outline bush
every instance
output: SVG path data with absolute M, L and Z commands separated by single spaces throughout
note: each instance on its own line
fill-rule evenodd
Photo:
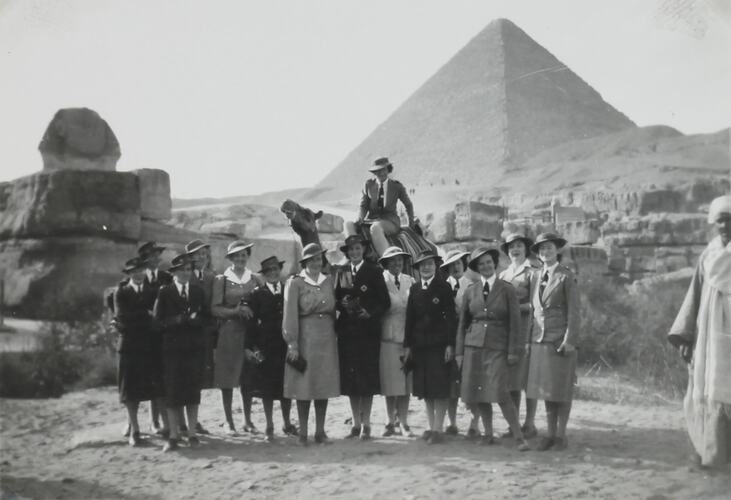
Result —
M 630 295 L 624 286 L 608 277 L 588 277 L 580 279 L 581 307 L 581 318 L 580 363 L 593 366 L 604 366 L 621 371 L 647 384 L 676 396 L 683 393 L 687 382 L 687 368 L 677 352 L 668 342 L 666 337 L 687 290 L 687 283 L 671 283 L 655 288 L 652 292 L 639 295 Z

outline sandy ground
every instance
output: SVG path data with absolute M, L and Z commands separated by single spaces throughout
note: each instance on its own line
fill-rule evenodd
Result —
M 266 443 L 261 435 L 225 436 L 221 426 L 222 414 L 218 392 L 205 390 L 200 419 L 213 432 L 197 450 L 184 445 L 178 453 L 162 454 L 160 440 L 151 438 L 147 447 L 133 449 L 127 446 L 121 435 L 124 417 L 113 387 L 73 393 L 56 400 L 0 400 L 2 419 L 0 427 L 2 498 L 314 498 L 319 497 L 380 498 L 443 498 L 454 495 L 460 498 L 729 498 L 731 482 L 729 471 L 702 471 L 687 465 L 688 446 L 679 403 L 654 400 L 642 405 L 628 403 L 612 404 L 586 400 L 576 401 L 569 433 L 569 449 L 563 452 L 516 452 L 507 441 L 498 446 L 482 446 L 458 437 L 432 447 L 421 440 L 402 437 L 380 438 L 367 442 L 345 440 L 349 408 L 345 397 L 330 401 L 327 430 L 334 444 L 304 448 L 296 445 L 296 439 L 278 435 L 275 443 Z M 412 401 L 411 424 L 420 435 L 426 422 L 421 401 Z M 378 397 L 374 405 L 374 434 L 381 436 L 385 418 L 383 399 Z M 254 422 L 263 429 L 261 404 L 254 405 Z M 467 427 L 468 417 L 460 404 L 459 423 L 462 430 Z M 495 429 L 501 433 L 506 426 L 501 416 L 495 416 Z M 630 393 L 615 384 L 614 395 Z M 539 410 L 539 428 L 543 426 L 543 410 Z

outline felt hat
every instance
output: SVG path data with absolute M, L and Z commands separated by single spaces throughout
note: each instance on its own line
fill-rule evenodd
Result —
M 253 243 L 247 243 L 241 240 L 237 240 L 232 242 L 228 245 L 227 250 L 226 256 L 227 258 L 233 255 L 253 247 Z
M 286 261 L 281 261 L 275 256 L 271 256 L 261 261 L 259 274 L 263 274 L 270 269 L 275 268 L 281 270 Z
M 451 264 L 455 262 L 465 258 L 465 257 L 469 256 L 469 252 L 464 251 L 456 249 L 448 252 L 445 257 L 444 261 L 440 267 L 445 268 Z
M 367 248 L 368 241 L 360 235 L 351 235 L 346 237 L 344 244 L 339 247 L 342 252 L 347 254 L 348 249 L 351 245 L 359 243 L 363 246 Z
M 205 243 L 199 239 L 194 239 L 185 245 L 185 251 L 190 254 L 192 254 L 204 248 L 210 248 L 210 244 Z
M 130 274 L 136 271 L 145 269 L 147 264 L 147 260 L 143 258 L 138 256 L 133 258 L 126 261 L 124 267 L 122 271 L 126 274 Z
M 310 243 L 304 247 L 302 252 L 302 256 L 299 262 L 303 264 L 307 261 L 315 257 L 323 255 L 326 251 L 321 248 L 318 244 L 314 243 Z
M 161 252 L 167 247 L 157 245 L 156 241 L 150 241 L 145 243 L 138 248 L 138 256 L 145 258 L 157 252 Z
M 529 238 L 519 233 L 511 233 L 506 237 L 504 242 L 500 246 L 501 251 L 508 256 L 508 251 L 510 244 L 516 241 L 520 240 L 524 243 L 526 251 L 526 256 L 530 252 L 533 245 L 533 241 Z
M 189 253 L 180 253 L 173 258 L 171 262 L 171 267 L 167 270 L 171 272 L 178 270 L 182 268 L 186 265 L 193 263 Z
M 556 245 L 557 249 L 561 249 L 567 244 L 567 240 L 554 233 L 542 233 L 538 235 L 535 242 L 531 247 L 531 251 L 537 255 L 540 244 L 547 242 L 552 242 Z
M 375 160 L 372 166 L 367 169 L 371 172 L 376 172 L 384 168 L 387 168 L 389 173 L 393 171 L 393 166 L 387 157 L 380 157 Z
M 472 251 L 469 258 L 468 265 L 469 269 L 476 271 L 476 266 L 479 259 L 483 256 L 487 254 L 491 255 L 494 263 L 497 263 L 499 260 L 499 250 L 492 248 L 480 247 Z
M 380 262 L 384 262 L 393 257 L 397 256 L 410 257 L 408 253 L 403 251 L 402 249 L 396 246 L 391 246 L 386 249 L 383 254 L 378 260 Z
M 424 262 L 428 261 L 428 260 L 432 259 L 437 263 L 439 258 L 433 251 L 429 250 L 421 251 L 414 260 L 412 264 L 413 267 L 417 267 Z

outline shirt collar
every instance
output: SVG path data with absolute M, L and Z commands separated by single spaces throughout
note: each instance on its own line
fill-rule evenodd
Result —
M 388 281 L 393 282 L 395 281 L 395 278 L 398 277 L 399 281 L 402 281 L 403 273 L 400 273 L 396 276 L 393 275 L 390 271 L 386 270 L 383 271 L 384 280 L 388 282 Z
M 129 283 L 128 283 L 131 288 L 136 292 L 139 293 L 142 289 L 143 284 L 137 284 L 133 281 L 130 279 Z
M 354 266 L 355 268 L 356 273 L 358 273 L 364 262 L 364 260 L 361 260 L 359 264 L 355 265 L 355 266 L 351 263 L 350 265 L 351 271 Z
M 307 274 L 305 270 L 302 270 L 299 275 L 303 278 L 304 278 L 305 282 L 311 285 L 318 286 L 322 284 L 325 281 L 326 277 L 324 274 L 320 273 L 318 276 L 317 281 L 313 281 Z
M 425 283 L 427 287 L 430 285 L 434 278 L 434 276 L 431 277 L 431 278 L 424 280 L 426 279 L 421 279 L 421 283 L 423 287 Z
M 493 273 L 493 275 L 488 278 L 487 279 L 482 276 L 480 276 L 481 281 L 484 289 L 485 282 L 486 284 L 486 281 L 489 286 L 491 290 L 492 289 L 495 283 L 496 279 L 497 278 L 495 273 Z
M 558 262 L 555 262 L 552 266 L 548 267 L 544 266 L 542 270 L 542 275 L 548 272 L 549 278 L 553 275 L 555 271 L 559 264 Z
M 158 270 L 154 270 L 148 269 L 146 270 L 146 274 L 147 276 L 149 281 L 154 282 L 152 281 L 156 281 L 156 276 L 155 276 L 158 272 Z
M 274 294 L 278 293 L 277 292 L 277 285 L 278 287 L 279 283 L 273 283 L 267 282 L 266 284 L 270 291 Z
M 521 264 L 516 267 L 513 263 L 509 264 L 508 268 L 507 268 L 510 274 L 511 273 L 513 277 L 514 276 L 518 274 L 524 270 L 525 268 L 530 266 L 530 263 L 528 259 L 525 259 Z
M 231 266 L 224 271 L 224 276 L 230 281 L 236 284 L 241 285 L 248 283 L 252 277 L 252 273 L 247 267 L 240 279 L 233 271 L 233 266 Z
M 186 290 L 189 289 L 189 283 L 183 284 L 177 281 L 179 280 L 175 279 L 174 278 L 174 282 L 179 294 L 183 295 L 182 294 L 184 287 Z

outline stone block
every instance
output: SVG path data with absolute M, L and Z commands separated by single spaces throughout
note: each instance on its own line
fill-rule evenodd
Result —
M 562 224 L 557 224 L 558 233 L 562 235 L 569 242 L 574 245 L 580 245 L 593 244 L 597 242 L 600 236 L 600 224 L 598 220 L 592 219 L 593 220 L 574 221 L 566 222 Z
M 330 233 L 334 233 L 339 234 L 343 232 L 344 228 L 344 219 L 340 216 L 328 213 L 323 213 L 322 217 L 318 218 L 316 222 L 316 226 L 320 234 Z
M 247 225 L 242 223 L 229 220 L 219 220 L 202 224 L 200 228 L 200 232 L 205 233 L 223 233 L 232 235 L 238 238 L 242 238 L 249 233 L 247 233 Z
M 454 211 L 447 211 L 434 214 L 431 213 L 426 216 L 426 238 L 436 243 L 444 243 L 456 240 L 455 239 L 455 215 Z
M 163 220 L 167 220 L 171 218 L 172 212 L 171 213 L 172 205 L 170 187 L 170 178 L 167 172 L 157 169 L 148 169 L 147 168 L 130 171 L 138 177 L 140 194 L 140 212 L 142 217 L 150 219 Z
M 500 239 L 505 212 L 504 207 L 495 205 L 489 205 L 477 202 L 466 201 L 456 204 L 454 209 L 455 219 L 455 239 L 460 240 L 483 239 Z
M 54 236 L 99 236 L 137 240 L 140 234 L 140 196 L 137 177 L 132 173 L 120 172 L 61 170 L 38 173 L 16 179 L 3 187 L 0 203 L 0 239 L 19 238 L 40 238 Z
M 257 273 L 260 269 L 260 265 L 261 261 L 273 255 L 277 256 L 281 260 L 285 260 L 283 274 L 288 275 L 299 272 L 299 260 L 301 256 L 302 246 L 298 240 L 292 239 L 257 238 L 248 240 L 255 244 L 252 248 L 252 253 L 246 266 L 253 271 Z

